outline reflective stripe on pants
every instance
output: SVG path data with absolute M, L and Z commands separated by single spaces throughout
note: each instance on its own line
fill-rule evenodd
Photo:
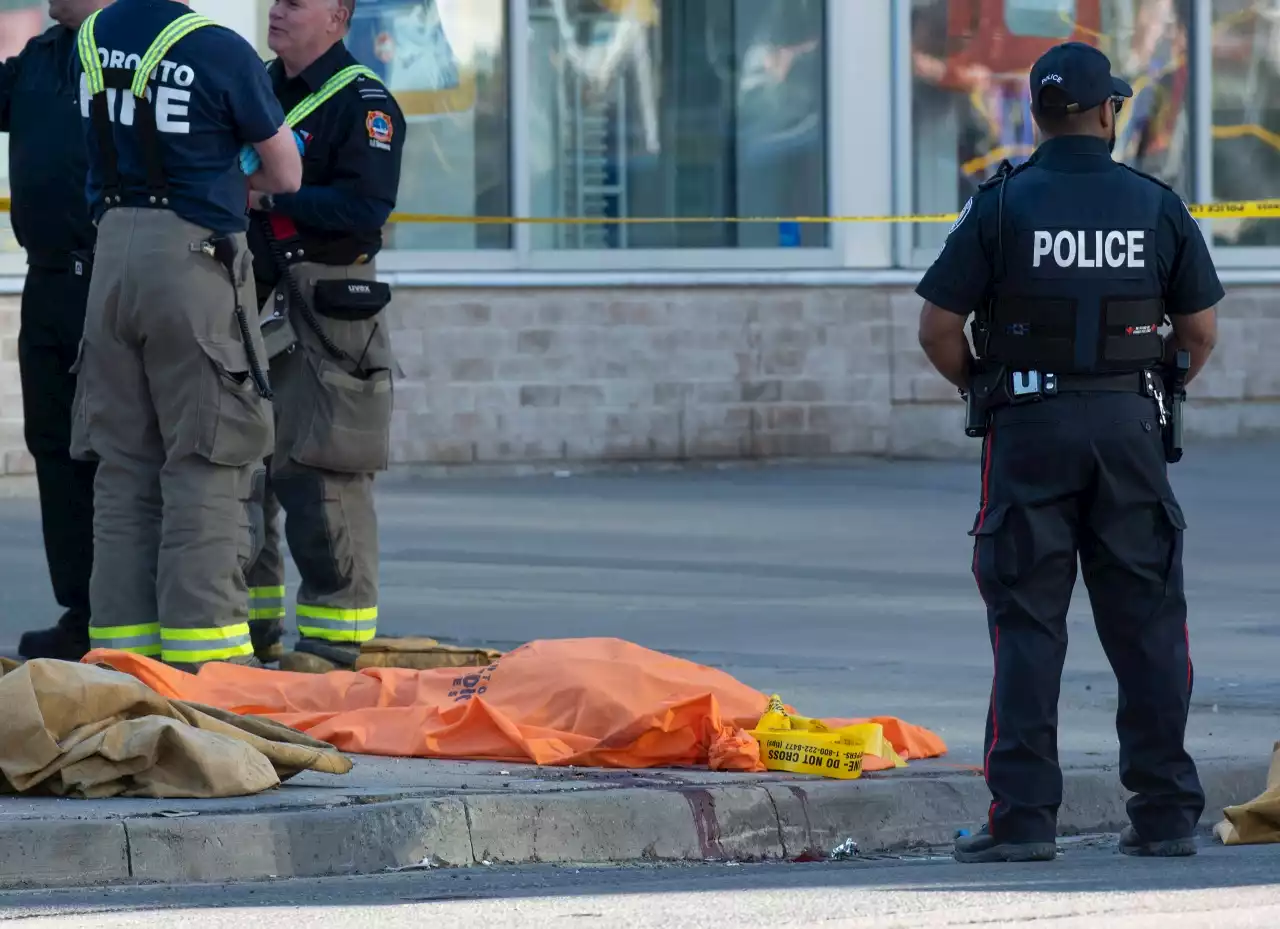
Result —
M 248 623 L 244 622 L 222 627 L 177 629 L 169 628 L 163 629 L 160 634 L 162 645 L 161 659 L 166 663 L 195 664 L 210 661 L 224 661 L 252 655 L 253 651 Z
M 91 648 L 119 650 L 149 657 L 159 657 L 162 651 L 161 640 L 161 628 L 158 622 L 109 627 L 89 626 Z
M 286 590 L 284 586 L 279 586 L 250 587 L 249 591 L 250 603 L 249 619 L 254 620 L 273 620 L 286 618 L 286 607 L 285 602 Z
M 378 610 L 376 606 L 367 608 L 349 609 L 305 605 L 300 603 L 295 606 L 299 636 L 340 644 L 362 644 L 376 637 Z

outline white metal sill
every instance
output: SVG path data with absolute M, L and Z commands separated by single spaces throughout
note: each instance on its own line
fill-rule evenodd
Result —
M 782 271 L 632 271 L 574 272 L 383 272 L 378 277 L 394 287 L 421 289 L 599 288 L 804 287 L 915 287 L 922 271 L 905 269 L 861 270 L 812 270 Z M 1243 268 L 1221 270 L 1218 275 L 1226 287 L 1280 285 L 1280 269 Z M 21 294 L 23 275 L 0 275 L 0 296 Z

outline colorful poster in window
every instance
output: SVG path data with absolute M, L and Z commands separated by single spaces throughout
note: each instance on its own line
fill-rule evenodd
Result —
M 18 54 L 32 37 L 44 31 L 48 24 L 45 9 L 45 4 L 37 2 L 27 2 L 15 4 L 0 3 L 0 60 L 6 59 Z
M 46 4 L 37 0 L 0 0 L 0 61 L 18 55 L 30 39 L 44 31 L 50 23 L 46 13 Z M 0 255 L 20 252 L 17 242 L 11 231 L 7 212 L 0 212 Z M 9 196 L 8 160 L 8 135 L 0 132 L 0 198 Z
M 408 120 L 472 112 L 476 101 L 476 81 L 474 64 L 469 55 L 460 55 L 457 48 L 466 20 L 455 12 L 458 5 L 445 0 L 362 0 L 357 6 L 347 44 L 356 58 L 377 72 L 395 95 Z

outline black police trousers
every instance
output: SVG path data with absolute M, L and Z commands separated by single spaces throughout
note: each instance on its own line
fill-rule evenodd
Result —
M 993 799 L 989 814 L 989 832 L 1001 842 L 1053 842 L 1063 783 L 1057 752 L 1058 699 L 1067 645 L 1067 616 L 1079 560 L 1100 640 L 1118 682 L 1117 728 L 1122 785 L 1135 794 L 1127 806 L 1131 821 L 1145 841 L 1159 841 L 1191 835 L 1206 802 L 1195 765 L 1183 746 L 1193 681 L 1182 565 L 1184 518 L 1168 480 L 1156 404 L 1136 393 L 1064 393 L 1038 402 L 995 410 L 983 448 L 981 505 L 974 524 L 973 572 L 987 609 L 995 672 L 986 727 L 984 774 Z
M 83 275 L 75 275 L 69 258 L 65 270 L 29 266 L 22 298 L 18 353 L 23 397 L 25 442 L 35 464 L 39 491 L 44 542 L 51 581 L 57 603 L 68 612 L 62 624 L 87 629 L 89 621 L 89 581 L 93 558 L 93 492 L 96 463 L 75 461 L 68 454 L 76 378 L 71 372 L 83 330 L 91 270 L 85 266 Z

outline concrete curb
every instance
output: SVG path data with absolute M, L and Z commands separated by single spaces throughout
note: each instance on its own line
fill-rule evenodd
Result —
M 850 837 L 864 854 L 894 852 L 950 843 L 955 830 L 979 822 L 989 800 L 982 779 L 975 775 L 918 776 L 902 775 L 853 781 L 805 780 L 742 785 L 467 795 L 377 802 L 325 809 L 180 818 L 138 817 L 112 821 L 58 820 L 19 821 L 0 826 L 0 888 L 95 886 L 114 883 L 191 883 L 368 874 L 419 866 L 462 867 L 478 864 L 691 862 L 713 860 L 762 861 L 823 854 Z M 1113 769 L 1066 771 L 1059 830 L 1065 835 L 1116 831 L 1127 822 L 1124 792 Z M 1264 789 L 1269 763 L 1209 762 L 1200 767 L 1209 800 L 1201 827 L 1212 828 L 1226 806 L 1251 800 Z

